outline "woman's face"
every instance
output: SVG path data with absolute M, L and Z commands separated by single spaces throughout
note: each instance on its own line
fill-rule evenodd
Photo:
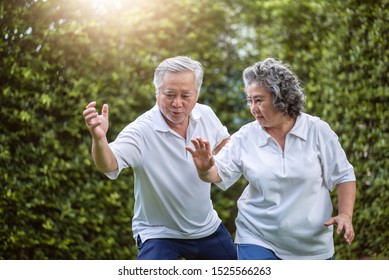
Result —
M 249 107 L 252 114 L 262 127 L 267 128 L 273 128 L 281 125 L 284 120 L 285 116 L 283 113 L 273 107 L 272 102 L 272 96 L 264 87 L 258 86 L 255 82 L 254 84 L 249 85 L 246 91 L 247 95 L 247 102 Z

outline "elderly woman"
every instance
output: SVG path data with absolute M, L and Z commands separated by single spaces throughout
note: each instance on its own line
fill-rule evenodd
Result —
M 235 240 L 238 250 L 238 259 L 334 259 L 333 227 L 337 224 L 337 234 L 344 232 L 345 241 L 350 244 L 354 237 L 352 218 L 356 192 L 355 174 L 353 168 L 339 142 L 337 136 L 327 123 L 318 118 L 302 112 L 305 102 L 305 97 L 298 79 L 287 65 L 271 57 L 244 70 L 243 77 L 248 105 L 255 121 L 245 125 L 231 137 L 230 141 L 216 156 L 212 156 L 209 143 L 201 138 L 193 139 L 194 148 L 185 148 L 191 153 L 200 177 L 204 181 L 214 183 L 222 189 L 227 189 L 243 175 L 249 183 L 238 201 L 238 215 L 236 221 L 237 230 Z M 336 186 L 338 197 L 338 214 L 331 218 L 333 209 L 330 193 Z

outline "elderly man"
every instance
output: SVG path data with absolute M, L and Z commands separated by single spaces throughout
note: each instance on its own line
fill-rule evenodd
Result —
M 127 126 L 112 143 L 108 143 L 106 136 L 108 128 L 108 104 L 103 105 L 101 115 L 96 111 L 96 102 L 89 103 L 83 113 L 88 128 L 92 137 L 92 155 L 97 168 L 111 179 L 116 179 L 123 168 L 132 167 L 135 175 L 134 190 L 135 197 L 134 214 L 132 222 L 133 233 L 139 250 L 138 259 L 233 259 L 237 259 L 236 250 L 231 237 L 213 207 L 210 195 L 210 184 L 202 181 L 199 177 L 191 155 L 184 147 L 191 145 L 190 139 L 199 136 L 208 139 L 215 154 L 223 147 L 230 136 L 210 107 L 197 103 L 203 78 L 203 68 L 199 62 L 186 57 L 179 56 L 164 60 L 155 70 L 154 81 L 156 92 L 156 105 Z

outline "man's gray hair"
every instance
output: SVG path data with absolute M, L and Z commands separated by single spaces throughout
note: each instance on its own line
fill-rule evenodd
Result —
M 197 96 L 199 95 L 201 87 L 203 80 L 204 73 L 203 68 L 200 62 L 193 60 L 188 57 L 184 56 L 179 56 L 175 57 L 169 58 L 161 62 L 154 72 L 154 84 L 157 93 L 159 89 L 163 84 L 164 80 L 164 75 L 167 73 L 174 73 L 186 71 L 192 71 L 195 76 L 195 85 L 197 92 Z

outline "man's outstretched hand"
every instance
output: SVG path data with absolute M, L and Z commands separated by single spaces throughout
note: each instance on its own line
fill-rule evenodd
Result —
M 102 108 L 102 113 L 99 115 L 96 109 L 96 102 L 94 101 L 87 105 L 85 110 L 83 111 L 83 115 L 87 126 L 92 136 L 95 140 L 99 140 L 105 137 L 109 127 L 108 115 L 109 113 L 109 108 L 107 104 L 104 104 Z

